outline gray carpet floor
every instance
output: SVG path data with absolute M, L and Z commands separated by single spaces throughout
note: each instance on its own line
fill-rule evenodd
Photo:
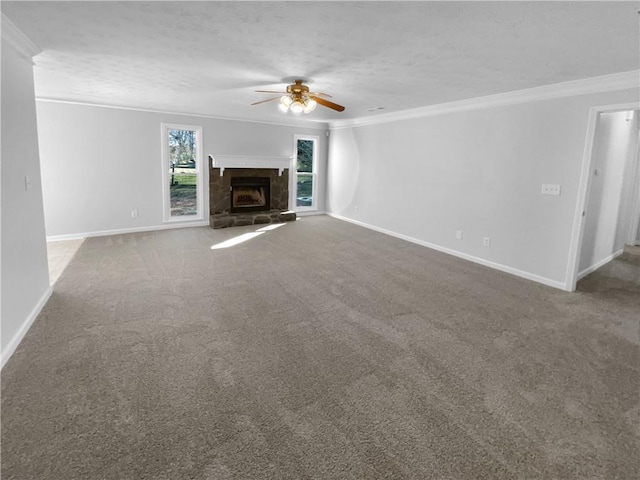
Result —
M 302 218 L 228 248 L 210 249 L 215 244 L 257 230 L 255 226 L 213 231 L 207 228 L 181 229 L 87 239 L 58 281 L 53 296 L 2 372 L 2 479 L 442 479 L 635 479 L 640 471 L 640 285 L 638 257 L 624 256 L 584 280 L 575 294 L 559 291 L 324 216 Z

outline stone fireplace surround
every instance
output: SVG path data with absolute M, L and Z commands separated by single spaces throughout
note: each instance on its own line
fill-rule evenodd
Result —
M 215 229 L 246 225 L 279 223 L 296 219 L 296 213 L 288 211 L 289 193 L 289 168 L 283 168 L 284 161 L 272 162 L 261 161 L 223 162 L 218 158 L 214 159 L 210 156 L 209 168 L 210 226 Z M 231 201 L 230 197 L 231 179 L 240 177 L 266 177 L 270 179 L 270 210 L 236 213 L 231 212 Z M 272 168 L 260 168 L 263 166 Z

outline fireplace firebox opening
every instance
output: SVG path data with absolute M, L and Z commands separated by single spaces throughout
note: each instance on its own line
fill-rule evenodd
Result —
M 259 211 L 270 211 L 270 177 L 233 177 L 230 182 L 231 186 L 230 199 L 230 213 L 237 213 Z

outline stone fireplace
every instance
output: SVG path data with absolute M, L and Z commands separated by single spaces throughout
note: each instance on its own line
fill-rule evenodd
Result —
M 290 159 L 286 157 L 256 157 L 247 159 L 246 157 L 210 157 L 209 193 L 210 211 L 210 226 L 215 229 L 236 226 L 277 223 L 296 219 L 296 213 L 288 211 L 289 193 L 289 169 Z

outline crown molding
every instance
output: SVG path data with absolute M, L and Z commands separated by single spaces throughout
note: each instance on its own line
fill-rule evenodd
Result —
M 1 38 L 9 44 L 23 57 L 29 60 L 33 63 L 32 58 L 42 52 L 42 49 L 35 44 L 3 13 L 1 13 Z
M 377 115 L 372 117 L 363 117 L 346 120 L 329 122 L 332 130 L 385 123 L 477 109 L 501 106 L 580 95 L 636 88 L 640 88 L 640 70 L 631 71 L 582 79 L 487 96 L 429 106 Z
M 58 99 L 36 96 L 36 101 L 40 102 L 55 103 L 112 109 L 133 111 L 158 114 L 162 114 L 198 118 L 204 118 L 218 120 L 232 121 L 263 124 L 299 128 L 306 128 L 311 129 L 326 130 L 329 126 L 328 122 L 303 121 L 295 122 L 277 122 L 266 120 L 259 120 L 237 117 L 233 117 L 217 116 L 165 110 L 159 110 L 143 108 L 111 105 L 72 100 Z

